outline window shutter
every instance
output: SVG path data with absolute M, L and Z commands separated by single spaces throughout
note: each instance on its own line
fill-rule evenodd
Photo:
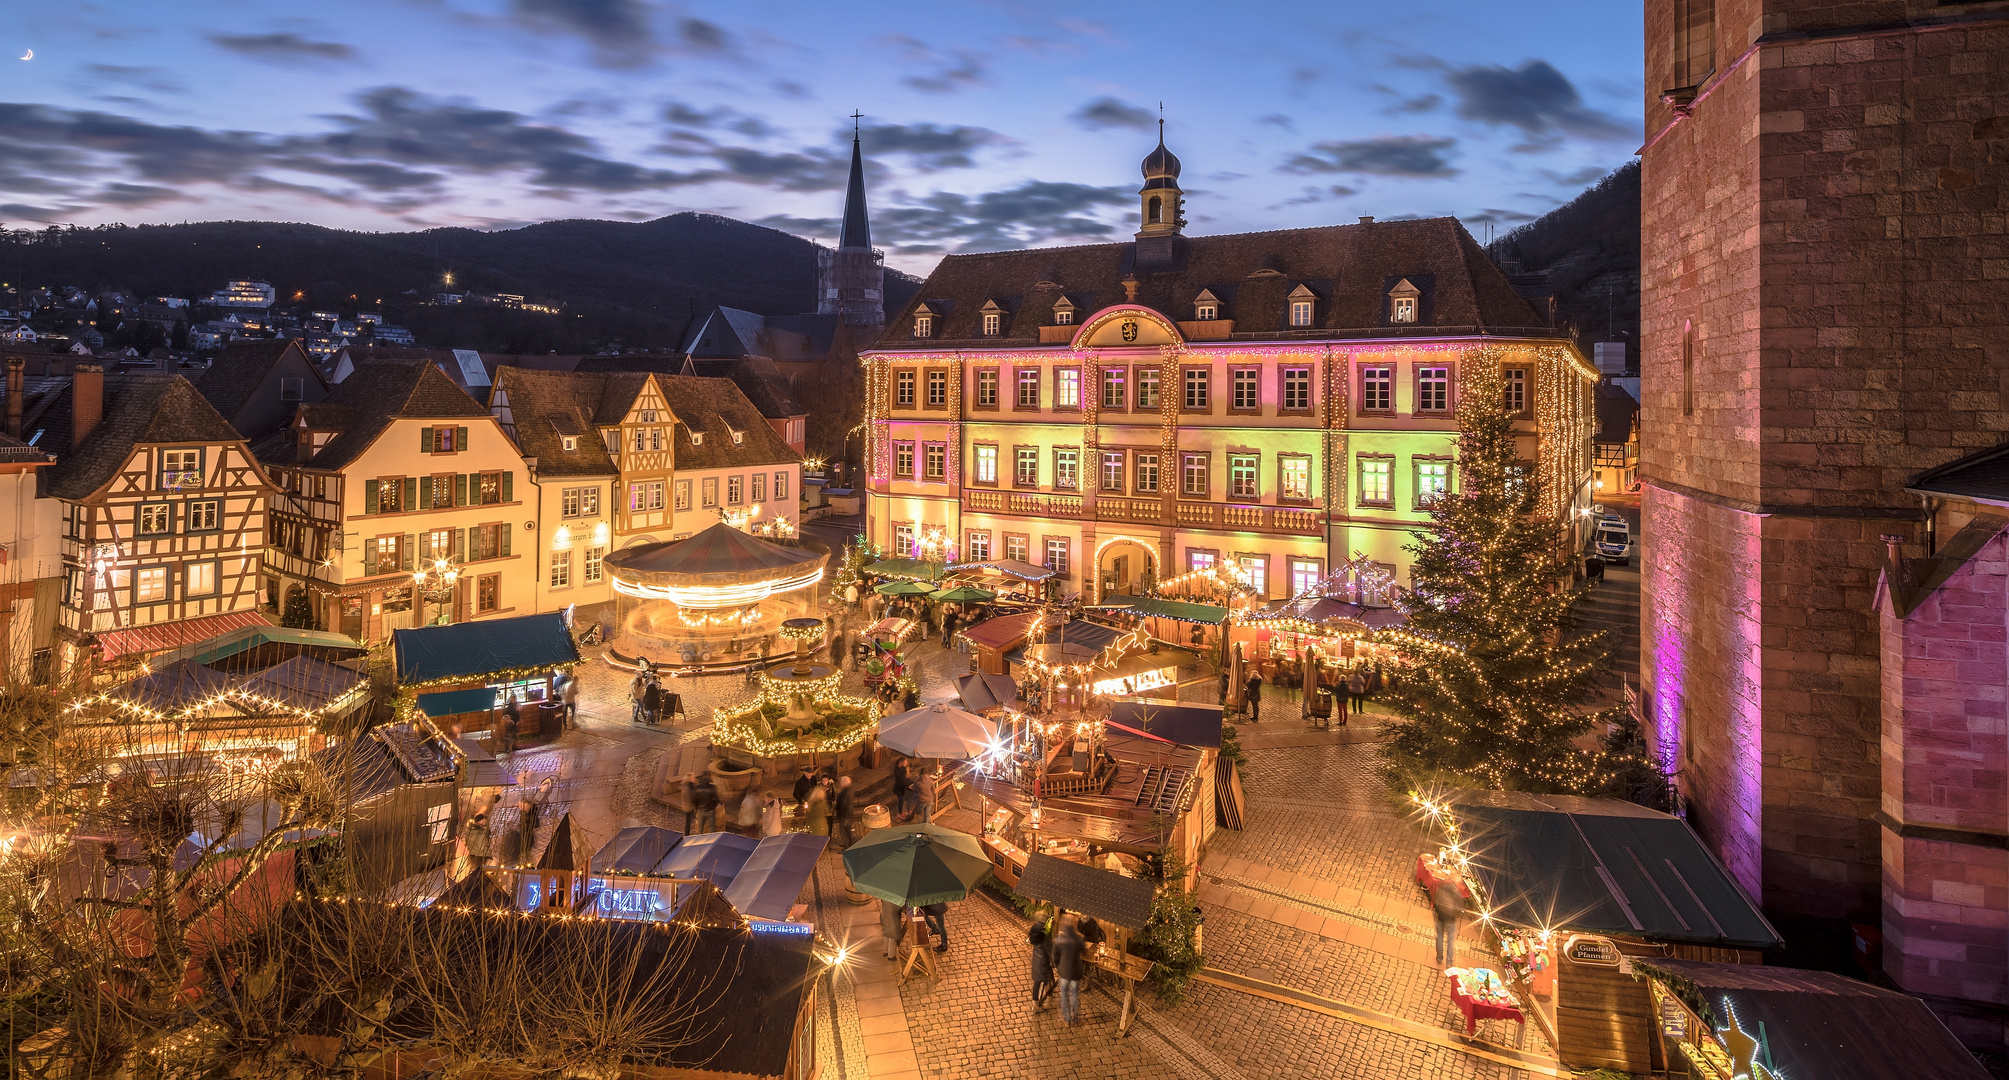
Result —
M 415 534 L 404 534 L 400 550 L 401 570 L 410 571 L 414 569 L 415 547 Z
M 434 429 L 430 427 L 420 428 L 420 448 L 422 454 L 431 454 L 434 448 L 433 441 Z
M 465 427 L 459 427 L 456 432 L 455 449 L 458 452 L 465 452 L 467 449 L 469 433 L 469 429 Z
M 457 474 L 456 478 L 455 495 L 455 507 L 463 507 L 468 505 L 469 479 L 468 474 Z
M 379 492 L 379 481 L 375 479 L 367 479 L 364 485 L 365 504 L 363 510 L 363 514 L 374 514 L 378 512 Z
M 511 552 L 511 528 L 507 522 L 498 526 L 497 530 L 500 540 L 500 556 L 509 556 Z
M 505 503 L 513 502 L 512 488 L 513 484 L 513 471 L 504 471 L 501 478 L 501 501 Z
M 416 511 L 419 507 L 419 477 L 406 477 L 403 484 L 404 490 L 403 504 L 406 511 Z
M 464 560 L 464 553 L 465 549 L 464 542 L 467 530 L 457 528 L 452 530 L 449 554 L 451 558 Z

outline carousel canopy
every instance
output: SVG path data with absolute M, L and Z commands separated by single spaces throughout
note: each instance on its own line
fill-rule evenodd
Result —
M 805 547 L 788 547 L 764 541 L 721 522 L 683 540 L 639 546 L 608 555 L 604 561 L 620 578 L 653 584 L 682 585 L 728 584 L 788 576 L 820 566 L 828 553 Z
M 556 612 L 393 631 L 396 677 L 399 684 L 410 685 L 455 678 L 479 679 L 498 673 L 579 663 L 581 656 L 561 614 Z

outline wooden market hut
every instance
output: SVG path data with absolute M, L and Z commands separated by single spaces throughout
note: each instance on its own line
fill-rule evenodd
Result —
M 1538 950 L 1552 975 L 1552 995 L 1538 992 L 1549 979 L 1516 979 L 1515 992 L 1555 1047 L 1561 1060 L 1575 1068 L 1614 1068 L 1640 1074 L 1667 1069 L 1654 1033 L 1654 1011 L 1647 987 L 1627 974 L 1636 960 L 1672 959 L 1754 965 L 1784 941 L 1744 891 L 1683 820 L 1622 800 L 1465 789 L 1445 800 L 1471 858 L 1469 874 L 1495 930 L 1505 928 Z
M 410 723 L 384 726 L 316 753 L 313 760 L 347 793 L 347 811 L 343 829 L 344 854 L 360 887 L 373 890 L 445 864 L 460 826 L 456 814 L 458 766 L 455 756 L 430 729 Z
M 554 676 L 582 660 L 562 614 L 554 613 L 394 630 L 393 637 L 395 680 L 401 691 L 416 694 L 416 707 L 454 734 L 488 730 L 491 712 L 512 693 L 523 703 L 521 735 L 541 731 L 544 714 L 556 715 Z
M 1828 1080 L 1884 1080 L 1895 1076 L 1920 1080 L 1984 1080 L 1988 1073 L 1919 998 L 1827 972 L 1641 957 L 1632 961 L 1632 977 L 1650 985 L 1660 1059 L 1668 1076 L 1712 1080 L 1818 1077 Z
M 1057 908 L 1092 918 L 1103 931 L 1104 943 L 1088 951 L 1083 959 L 1121 979 L 1125 989 L 1118 1027 L 1119 1033 L 1127 1033 L 1137 983 L 1149 974 L 1152 962 L 1129 955 L 1129 939 L 1148 923 L 1156 891 L 1153 883 L 1088 864 L 1034 853 L 1014 890 L 1028 898 L 1054 904 Z

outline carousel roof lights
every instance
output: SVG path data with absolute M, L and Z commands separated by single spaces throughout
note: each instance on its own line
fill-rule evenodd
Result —
M 714 586 L 677 586 L 649 585 L 625 581 L 617 574 L 611 582 L 616 593 L 640 599 L 657 599 L 668 600 L 683 607 L 706 609 L 747 606 L 758 603 L 773 595 L 808 587 L 820 582 L 824 576 L 824 569 L 819 565 L 812 571 L 773 581 Z

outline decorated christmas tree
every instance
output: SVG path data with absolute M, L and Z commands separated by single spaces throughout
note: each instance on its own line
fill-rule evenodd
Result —
M 1431 529 L 1411 545 L 1413 586 L 1398 600 L 1408 619 L 1406 632 L 1393 636 L 1401 659 L 1389 699 L 1402 718 L 1383 748 L 1384 770 L 1401 789 L 1446 785 L 1590 794 L 1605 790 L 1613 764 L 1597 749 L 1578 745 L 1601 717 L 1587 709 L 1609 650 L 1602 634 L 1576 633 L 1571 613 L 1584 588 L 1570 585 L 1573 554 L 1567 522 L 1544 512 L 1542 479 L 1518 454 L 1497 360 L 1482 353 L 1464 365 L 1459 401 L 1458 488 L 1430 502 Z

